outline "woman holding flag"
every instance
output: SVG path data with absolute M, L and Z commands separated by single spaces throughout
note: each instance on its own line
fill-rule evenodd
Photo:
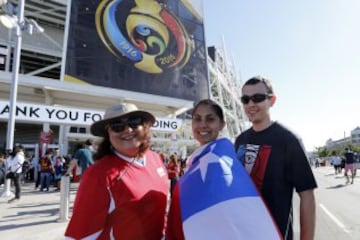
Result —
M 201 101 L 194 107 L 192 117 L 192 129 L 194 137 L 201 145 L 190 157 L 188 164 L 188 171 L 180 179 L 175 187 L 168 216 L 166 235 L 166 240 L 199 239 L 225 239 L 229 240 L 236 239 L 282 239 L 269 213 L 249 176 L 241 164 L 237 159 L 233 144 L 227 138 L 218 138 L 220 132 L 225 126 L 224 114 L 220 106 L 213 101 L 207 99 Z

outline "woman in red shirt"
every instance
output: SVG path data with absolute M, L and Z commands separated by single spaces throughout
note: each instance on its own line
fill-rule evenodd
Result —
M 150 150 L 150 129 L 155 121 L 154 116 L 147 112 L 138 110 L 134 104 L 122 104 L 108 108 L 103 119 L 92 124 L 91 129 L 92 134 L 103 138 L 95 155 L 96 162 L 88 168 L 83 174 L 74 204 L 73 213 L 65 234 L 66 239 L 87 239 L 108 240 L 112 239 L 123 240 L 131 239 L 142 240 L 159 240 L 164 236 L 165 214 L 169 189 L 169 183 L 165 165 L 157 153 Z

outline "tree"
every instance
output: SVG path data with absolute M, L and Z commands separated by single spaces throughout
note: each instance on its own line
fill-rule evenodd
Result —
M 330 151 L 325 147 L 317 147 L 316 150 L 318 157 L 327 157 L 331 155 L 331 151 Z

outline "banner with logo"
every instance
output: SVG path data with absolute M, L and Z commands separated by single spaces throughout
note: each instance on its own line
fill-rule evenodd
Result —
M 72 0 L 71 15 L 69 26 L 65 76 L 65 81 L 81 83 L 164 96 L 194 101 L 209 97 L 208 90 L 206 48 L 204 36 L 202 5 L 202 0 L 96 0 L 92 1 L 86 0 Z

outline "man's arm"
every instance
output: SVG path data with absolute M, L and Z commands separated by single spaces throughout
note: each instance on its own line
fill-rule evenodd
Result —
M 314 238 L 315 230 L 315 226 L 316 206 L 315 201 L 314 190 L 312 189 L 301 192 L 298 193 L 300 198 L 300 239 L 303 240 L 313 240 Z

